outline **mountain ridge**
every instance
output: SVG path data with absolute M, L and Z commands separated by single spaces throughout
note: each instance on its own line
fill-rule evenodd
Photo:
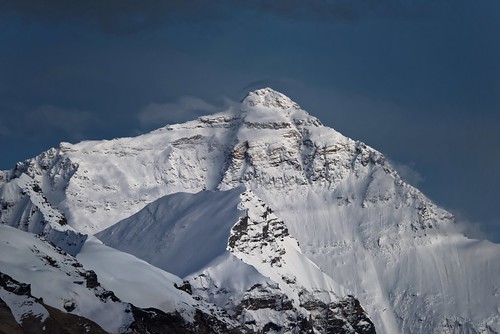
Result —
M 361 142 L 352 140 L 325 126 L 289 98 L 269 88 L 250 92 L 240 105 L 231 106 L 227 111 L 202 117 L 182 124 L 170 125 L 134 138 L 124 138 L 107 141 L 88 141 L 75 144 L 62 143 L 58 149 L 51 149 L 35 158 L 18 164 L 14 170 L 2 173 L 0 180 L 1 191 L 22 174 L 31 176 L 52 206 L 64 214 L 70 226 L 80 233 L 95 234 L 134 214 L 147 205 L 165 196 L 181 192 L 199 193 L 205 190 L 224 191 L 243 186 L 255 194 L 283 220 L 291 236 L 297 239 L 305 256 L 340 285 L 344 286 L 359 299 L 379 332 L 444 333 L 450 330 L 458 333 L 477 332 L 495 333 L 500 331 L 498 292 L 500 288 L 494 277 L 500 273 L 500 265 L 496 259 L 500 250 L 499 245 L 471 240 L 462 235 L 451 214 L 435 205 L 417 189 L 403 181 L 381 153 Z M 11 215 L 8 197 L 2 195 L 1 218 Z
M 226 191 L 204 191 L 192 194 L 180 193 L 165 196 L 146 206 L 143 210 L 95 235 L 107 245 L 132 254 L 164 270 L 177 274 L 184 279 L 184 284 L 195 295 L 226 310 L 241 323 L 245 323 L 255 332 L 261 332 L 268 326 L 287 332 L 300 332 L 312 330 L 322 333 L 328 332 L 327 327 L 336 328 L 336 332 L 374 333 L 373 325 L 361 307 L 350 309 L 346 306 L 360 303 L 320 270 L 313 262 L 303 255 L 296 240 L 288 234 L 285 224 L 253 193 L 240 187 Z M 327 312 L 336 321 L 330 323 L 325 317 Z

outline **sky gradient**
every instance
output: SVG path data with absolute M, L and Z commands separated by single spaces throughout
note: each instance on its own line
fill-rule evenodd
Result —
M 438 204 L 454 213 L 472 236 L 500 242 L 500 214 L 496 207 L 500 194 L 500 43 L 500 2 L 495 0 L 381 1 L 357 0 L 345 1 L 221 1 L 215 6 L 206 1 L 143 1 L 121 0 L 78 2 L 57 0 L 41 1 L 0 1 L 0 169 L 10 169 L 19 161 L 32 157 L 62 141 L 75 142 L 86 139 L 108 139 L 139 134 L 170 123 L 176 123 L 222 109 L 231 101 L 238 101 L 250 90 L 268 86 L 286 94 L 325 124 L 354 139 L 361 140 L 385 154 L 409 182 L 415 185 Z

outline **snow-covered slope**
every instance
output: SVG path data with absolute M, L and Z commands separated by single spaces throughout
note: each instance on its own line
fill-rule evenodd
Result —
M 227 191 L 204 191 L 196 194 L 178 193 L 166 196 L 150 204 L 136 214 L 97 234 L 98 238 L 108 245 L 135 255 L 163 269 L 184 276 L 193 294 L 224 309 L 241 323 L 247 324 L 255 332 L 264 331 L 268 328 L 288 332 L 303 332 L 309 330 L 325 333 L 333 330 L 337 333 L 374 333 L 373 325 L 355 299 L 347 295 L 345 291 L 303 254 L 296 240 L 290 236 L 284 223 L 252 191 L 237 188 Z M 359 307 L 350 308 L 351 304 Z M 330 319 L 326 318 L 330 311 Z
M 224 310 L 202 300 L 195 300 L 192 295 L 180 288 L 183 282 L 180 278 L 157 268 L 133 256 L 108 247 L 92 237 L 87 241 L 76 259 L 39 236 L 0 224 L 0 310 L 5 306 L 15 321 L 13 328 L 22 329 L 27 333 L 41 332 L 77 332 L 139 333 L 151 332 L 156 333 L 168 332 L 183 333 L 202 332 L 207 331 L 215 333 L 245 333 L 246 329 L 226 314 Z M 10 319 L 0 312 L 0 323 L 6 322 Z M 64 323 L 72 322 L 72 328 L 65 328 Z
M 25 231 L 31 232 L 42 236 L 65 251 L 75 256 L 81 248 L 87 237 L 87 236 L 76 231 L 68 225 L 65 216 L 59 211 L 53 207 L 43 194 L 41 189 L 37 182 L 25 174 L 21 174 L 6 185 L 0 189 L 0 201 L 3 209 L 0 218 L 1 223 L 5 223 Z
M 31 285 L 31 294 L 38 298 L 42 297 L 45 304 L 65 312 L 69 312 L 92 320 L 98 324 L 107 331 L 116 333 L 130 325 L 134 319 L 126 310 L 130 308 L 130 305 L 117 301 L 113 294 L 98 285 L 94 273 L 86 270 L 75 259 L 36 236 L 5 225 L 0 225 L 0 271 L 18 281 Z M 42 319 L 49 315 L 39 307 Z
M 169 314 L 179 315 L 184 322 L 182 332 L 202 332 L 206 330 L 215 333 L 246 333 L 246 327 L 242 326 L 230 316 L 224 310 L 209 302 L 200 299 L 195 296 L 184 286 L 185 282 L 178 277 L 154 266 L 131 255 L 106 246 L 92 236 L 85 244 L 77 258 L 84 266 L 96 272 L 103 287 L 113 289 L 117 297 L 144 309 L 153 308 Z M 143 235 L 143 241 L 148 242 L 147 236 Z
M 102 286 L 111 289 L 121 299 L 143 308 L 153 307 L 168 313 L 178 311 L 190 318 L 194 316 L 196 302 L 187 294 L 176 288 L 175 284 L 182 285 L 182 280 L 178 277 L 155 267 L 129 254 L 121 252 L 109 247 L 104 246 L 99 240 L 91 237 L 76 258 L 84 267 L 96 272 Z
M 206 191 L 195 194 L 183 193 L 178 193 L 164 197 L 150 204 L 136 214 L 126 219 L 97 235 L 104 243 L 122 251 L 130 253 L 160 268 L 179 276 L 184 277 L 203 268 L 213 260 L 225 252 L 231 228 L 236 222 L 241 214 L 237 208 L 242 189 L 238 188 L 233 190 L 224 192 L 216 192 Z
M 439 333 L 500 332 L 500 300 L 499 295 L 500 245 L 466 239 L 455 225 L 453 216 L 436 206 L 415 188 L 403 182 L 381 153 L 360 142 L 349 139 L 332 129 L 324 126 L 287 97 L 267 87 L 250 93 L 242 102 L 226 111 L 181 124 L 168 126 L 134 138 L 124 138 L 107 141 L 88 141 L 73 145 L 66 143 L 19 164 L 15 168 L 0 175 L 1 199 L 0 220 L 16 227 L 15 217 L 30 216 L 30 209 L 5 194 L 25 174 L 32 178 L 51 207 L 64 215 L 69 225 L 81 233 L 97 233 L 136 213 L 150 203 L 166 195 L 182 192 L 197 193 L 204 190 L 221 191 L 244 186 L 261 199 L 285 223 L 291 237 L 297 239 L 304 254 L 337 283 L 353 293 L 359 300 L 381 333 Z M 227 261 L 221 260 L 203 270 L 212 271 L 229 265 Z M 232 252 L 228 259 L 239 258 Z
M 93 322 L 85 318 L 69 313 L 63 312 L 44 303 L 43 299 L 32 297 L 30 285 L 18 281 L 6 274 L 0 272 L 0 333 L 11 334 L 38 333 L 106 333 L 103 329 Z

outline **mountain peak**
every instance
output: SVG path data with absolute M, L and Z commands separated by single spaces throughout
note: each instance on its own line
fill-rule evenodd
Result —
M 285 95 L 270 88 L 266 86 L 266 88 L 259 89 L 248 93 L 246 97 L 243 99 L 242 104 L 247 105 L 251 107 L 262 107 L 272 109 L 280 109 L 284 110 L 291 109 L 300 109 L 300 106 Z

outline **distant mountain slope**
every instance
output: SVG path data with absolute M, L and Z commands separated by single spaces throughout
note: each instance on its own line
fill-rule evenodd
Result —
M 298 241 L 304 254 L 337 283 L 353 293 L 360 301 L 380 333 L 500 333 L 500 282 L 500 245 L 467 239 L 456 226 L 452 215 L 434 204 L 419 191 L 402 180 L 381 153 L 358 141 L 354 141 L 327 127 L 287 97 L 269 88 L 253 91 L 238 105 L 234 105 L 226 111 L 181 124 L 171 125 L 137 137 L 102 141 L 88 141 L 75 144 L 62 143 L 59 148 L 49 150 L 32 159 L 17 164 L 15 168 L 0 175 L 0 220 L 17 227 L 14 217 L 33 217 L 29 206 L 19 205 L 23 197 L 6 196 L 6 192 L 25 175 L 31 177 L 50 206 L 65 217 L 69 226 L 80 233 L 95 234 L 136 213 L 147 205 L 164 196 L 180 192 L 193 193 L 228 190 L 243 186 L 263 201 L 286 226 L 290 235 Z

